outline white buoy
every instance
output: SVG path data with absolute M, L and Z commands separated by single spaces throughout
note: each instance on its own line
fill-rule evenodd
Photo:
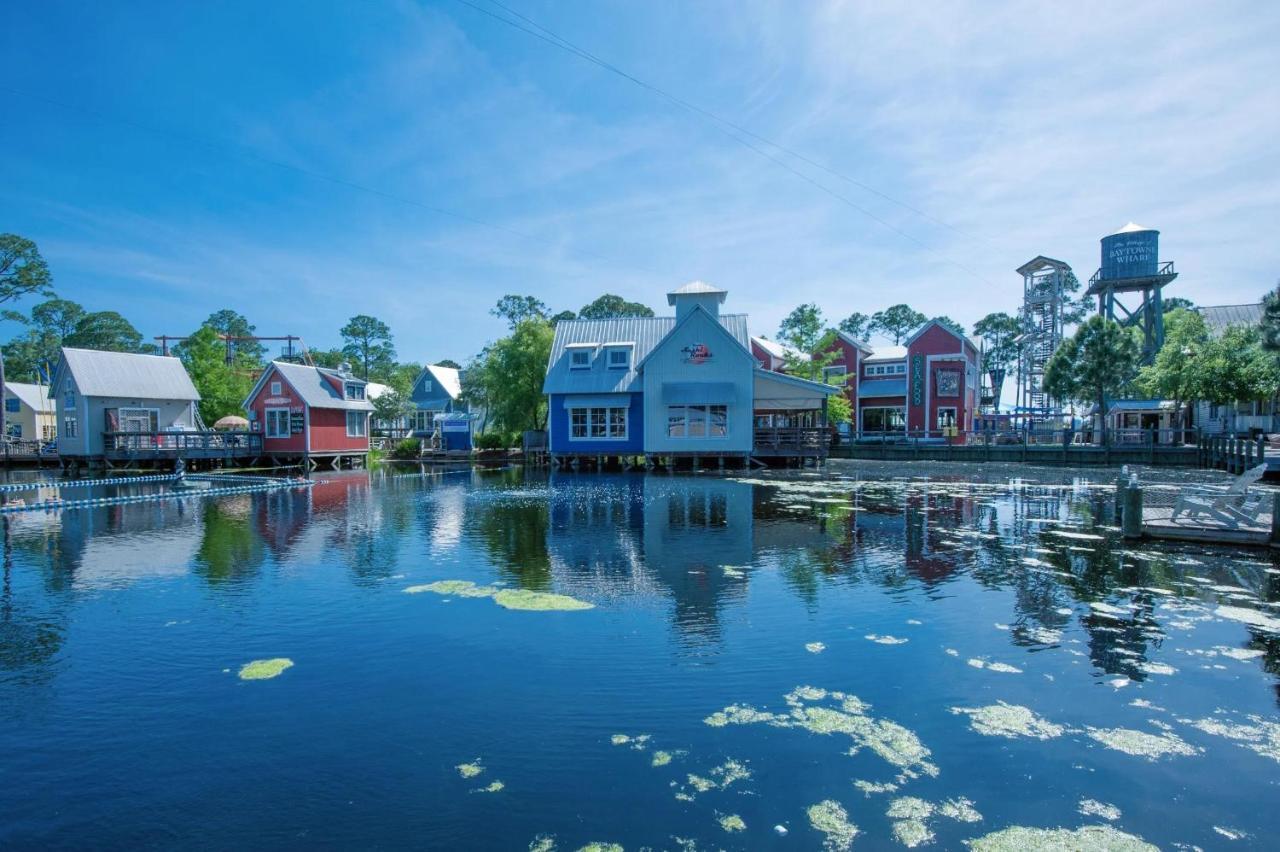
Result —
M 774 831 L 780 836 L 785 836 L 788 834 L 788 830 L 785 826 L 781 824 L 774 825 Z

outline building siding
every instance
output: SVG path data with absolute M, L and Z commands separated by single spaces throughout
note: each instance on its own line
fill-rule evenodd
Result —
M 281 373 L 272 367 L 262 382 L 259 392 L 251 399 L 248 407 L 252 430 L 263 434 L 263 449 L 265 453 L 296 453 L 301 454 L 307 452 L 306 417 L 306 406 L 301 396 Z M 304 428 L 302 432 L 283 438 L 273 438 L 265 436 L 267 408 L 288 408 L 292 415 L 301 413 L 304 418 Z M 277 395 L 271 393 L 271 384 L 277 381 L 281 382 L 281 393 Z
M 571 440 L 570 435 L 570 423 L 569 412 L 565 405 L 566 398 L 571 401 L 574 395 L 550 394 L 548 416 L 550 451 L 568 454 L 574 453 L 615 455 L 638 454 L 644 452 L 644 409 L 643 396 L 638 393 L 609 395 L 617 398 L 615 405 L 628 407 L 627 439 L 623 440 Z M 593 399 L 599 400 L 602 395 L 592 395 Z

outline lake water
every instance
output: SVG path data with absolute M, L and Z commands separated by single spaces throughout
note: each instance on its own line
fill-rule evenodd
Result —
M 1280 572 L 1267 551 L 1123 544 L 1112 524 L 1112 472 L 835 463 L 822 476 L 763 472 L 729 476 L 364 472 L 321 478 L 311 490 L 6 516 L 0 637 L 0 846 L 7 848 L 318 848 L 579 849 L 594 841 L 634 849 L 786 849 L 897 848 L 914 843 L 949 849 L 1018 825 L 1062 833 L 1000 833 L 987 844 L 1133 848 L 1273 848 L 1280 797 Z M 276 678 L 241 679 L 248 662 L 290 659 Z M 594 608 L 544 611 L 508 608 L 549 602 Z M 572 599 L 512 595 L 511 590 L 555 593 Z

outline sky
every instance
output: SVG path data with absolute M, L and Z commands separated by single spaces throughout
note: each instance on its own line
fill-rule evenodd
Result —
M 1280 3 L 760 2 L 647 3 L 493 0 L 83 3 L 48 0 L 10 6 L 0 38 L 0 230 L 33 238 L 50 265 L 58 295 L 128 317 L 146 336 L 186 334 L 221 307 L 241 311 L 265 334 L 296 334 L 317 349 L 340 345 L 338 329 L 355 313 L 388 321 L 402 360 L 465 360 L 505 330 L 487 311 L 504 293 L 536 294 L 554 310 L 577 310 L 606 291 L 667 311 L 664 294 L 692 279 L 728 289 L 727 310 L 750 314 L 752 333 L 772 336 L 793 306 L 815 301 L 829 321 L 902 303 L 970 325 L 989 311 L 1016 311 L 1022 294 L 1018 266 L 1039 254 L 1061 258 L 1085 281 L 1099 266 L 1099 238 L 1132 221 L 1161 230 L 1161 259 L 1175 261 L 1180 276 L 1165 292 L 1208 305 L 1256 302 L 1280 277 Z M 517 14 L 645 84 L 624 77 L 498 19 L 541 32 Z M 0 339 L 21 330 L 3 322 Z

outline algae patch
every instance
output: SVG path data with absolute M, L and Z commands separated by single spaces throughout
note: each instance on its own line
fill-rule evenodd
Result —
M 286 658 L 272 658 L 252 661 L 242 666 L 237 676 L 242 680 L 262 680 L 275 678 L 294 665 L 293 660 Z
M 490 586 L 477 586 L 473 581 L 455 580 L 442 580 L 426 584 L 416 585 L 405 588 L 404 592 L 410 594 L 416 594 L 428 592 L 444 596 L 453 596 L 475 598 L 493 596 L 497 589 Z
M 1114 821 L 1120 818 L 1122 814 L 1118 807 L 1092 799 L 1087 798 L 1080 801 L 1078 807 L 1078 812 L 1085 816 L 1095 816 L 1110 821 Z
M 739 815 L 733 814 L 719 817 L 719 824 L 725 832 L 732 833 L 744 831 L 746 828 L 746 824 Z
M 530 611 L 575 611 L 593 609 L 594 604 L 565 595 L 518 589 L 504 589 L 496 591 L 493 595 L 494 602 L 507 609 Z
M 499 792 L 505 788 L 505 783 L 499 780 L 495 780 L 485 787 L 477 790 L 474 792 L 493 793 Z
M 973 708 L 955 707 L 949 708 L 953 714 L 962 714 L 970 716 L 970 726 L 974 731 L 987 736 L 999 736 L 1007 738 L 1028 737 L 1044 740 L 1059 737 L 1065 732 L 1065 728 L 1038 716 L 1028 708 L 1022 706 L 1008 704 L 1002 701 L 996 704 Z
M 484 768 L 478 760 L 472 762 L 460 764 L 455 767 L 460 776 L 465 779 L 473 778 L 483 773 Z
M 823 652 L 826 648 L 825 644 L 821 642 L 813 642 L 805 644 L 805 647 L 808 652 L 816 654 Z
M 654 752 L 651 763 L 652 767 L 661 767 L 670 764 L 673 756 L 670 752 L 660 750 Z
M 1052 852 L 1056 850 L 1071 850 L 1075 852 L 1159 852 L 1158 847 L 1144 841 L 1140 838 L 1117 830 L 1109 826 L 1085 826 L 1074 831 L 1062 828 L 1048 829 L 1014 826 L 966 842 L 974 852 Z
M 897 645 L 906 644 L 909 640 L 905 638 L 901 638 L 890 635 L 868 634 L 863 637 L 869 641 L 879 644 L 886 645 Z
M 859 832 L 856 826 L 849 821 L 847 812 L 839 803 L 832 800 L 825 800 L 808 808 L 806 812 L 811 826 L 826 836 L 824 847 L 830 850 L 848 850 L 852 845 L 854 839 Z
M 1098 728 L 1087 728 L 1088 736 L 1107 747 L 1130 755 L 1144 757 L 1150 760 L 1156 760 L 1167 755 L 1172 756 L 1194 756 L 1201 751 L 1170 732 L 1157 735 L 1135 730 L 1119 728 L 1104 729 Z

